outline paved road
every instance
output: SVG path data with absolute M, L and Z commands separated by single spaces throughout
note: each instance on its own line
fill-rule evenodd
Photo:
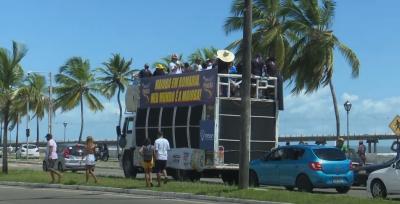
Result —
M 102 176 L 110 176 L 123 177 L 123 173 L 121 169 L 98 168 L 97 167 L 95 171 L 97 175 Z M 42 168 L 40 164 L 30 164 L 18 163 L 10 162 L 9 165 L 11 169 L 21 168 L 37 170 L 42 170 Z M 363 197 L 363 198 L 367 197 L 367 193 L 365 189 L 365 187 L 352 187 L 352 189 L 346 194 L 344 195 L 348 195 L 356 197 Z M 326 194 L 342 196 L 344 194 L 339 194 L 333 189 L 314 189 L 314 193 Z M 215 179 L 205 178 L 207 179 L 202 178 L 201 181 L 205 182 L 218 183 L 222 183 L 222 179 Z M 267 188 L 279 189 L 284 190 L 284 188 L 278 187 L 269 187 Z M 144 174 L 138 174 L 137 178 L 144 178 Z
M 133 203 L 154 204 L 158 203 L 169 204 L 205 204 L 210 202 L 191 200 L 173 199 L 154 196 L 145 196 L 129 194 L 110 193 L 90 191 L 77 190 L 55 189 L 39 188 L 41 189 L 20 187 L 0 186 L 0 204 L 24 204 L 29 203 L 52 204 L 56 203 L 59 204 L 84 203 L 91 204 L 122 204 L 127 203 L 131 204 Z

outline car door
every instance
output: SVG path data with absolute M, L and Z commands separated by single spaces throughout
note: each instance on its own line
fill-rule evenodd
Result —
M 283 154 L 284 151 L 281 149 L 276 149 L 278 150 L 273 150 L 267 157 L 264 161 L 261 162 L 260 167 L 260 182 L 261 184 L 270 185 L 279 185 L 279 173 L 278 168 L 279 164 L 281 161 Z
M 385 179 L 387 183 L 387 188 L 388 192 L 390 192 L 398 194 L 400 193 L 400 161 L 395 162 L 392 166 L 388 167 L 389 168 L 386 175 L 384 176 L 386 177 Z
M 304 153 L 304 149 L 298 148 L 286 148 L 284 152 L 281 164 L 278 167 L 280 185 L 287 186 L 292 186 L 295 184 L 295 180 L 299 172 L 300 164 L 300 160 Z

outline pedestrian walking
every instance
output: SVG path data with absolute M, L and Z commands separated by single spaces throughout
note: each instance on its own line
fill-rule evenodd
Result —
M 88 183 L 89 177 L 91 174 L 96 184 L 98 181 L 94 173 L 95 163 L 95 152 L 96 146 L 92 137 L 90 136 L 88 136 L 86 140 L 85 148 L 84 152 L 85 152 L 86 159 L 85 160 L 86 179 L 86 183 Z
M 46 137 L 47 143 L 46 153 L 47 163 L 47 168 L 51 177 L 51 182 L 49 183 L 54 183 L 55 181 L 55 174 L 58 178 L 56 183 L 60 183 L 62 178 L 62 174 L 56 170 L 56 169 L 55 165 L 58 158 L 57 151 L 57 145 L 51 134 L 48 134 L 44 137 Z
M 362 140 L 359 141 L 359 146 L 357 152 L 362 162 L 362 165 L 365 165 L 366 163 L 366 146 L 364 145 Z
M 163 133 L 160 131 L 159 131 L 157 136 L 158 138 L 155 142 L 156 163 L 155 168 L 156 166 L 157 179 L 158 183 L 158 187 L 162 186 L 161 185 L 161 174 L 163 174 L 164 178 L 164 183 L 165 185 L 168 181 L 166 169 L 167 159 L 168 159 L 168 155 L 167 151 L 170 150 L 170 146 L 168 140 L 163 137 Z
M 144 145 L 139 149 L 139 153 L 142 155 L 143 159 L 143 166 L 145 174 L 146 186 L 147 187 L 153 187 L 152 180 L 152 173 L 153 163 L 154 147 L 155 146 L 151 145 L 151 140 L 148 138 L 146 138 L 144 142 Z

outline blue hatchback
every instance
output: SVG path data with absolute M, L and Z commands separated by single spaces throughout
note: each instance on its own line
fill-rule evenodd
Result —
M 313 188 L 335 188 L 340 193 L 348 193 L 353 182 L 353 174 L 351 161 L 347 159 L 344 153 L 334 147 L 311 145 L 294 145 L 292 146 L 285 146 L 277 148 L 266 154 L 265 158 L 251 161 L 250 166 L 250 185 L 256 186 L 260 185 L 265 185 L 284 186 L 287 190 L 292 190 L 296 187 L 299 191 L 312 192 Z

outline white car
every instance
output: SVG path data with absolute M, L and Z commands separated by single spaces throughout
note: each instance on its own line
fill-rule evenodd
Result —
M 28 158 L 39 158 L 39 149 L 36 145 L 30 144 L 28 144 L 28 149 L 26 144 L 24 144 L 20 146 L 16 152 L 16 158 L 26 158 L 28 155 Z
M 375 198 L 385 198 L 389 195 L 393 195 L 397 194 L 400 195 L 400 160 L 398 160 L 392 163 L 389 167 L 372 172 L 369 176 L 367 182 L 367 190 L 369 195 Z

